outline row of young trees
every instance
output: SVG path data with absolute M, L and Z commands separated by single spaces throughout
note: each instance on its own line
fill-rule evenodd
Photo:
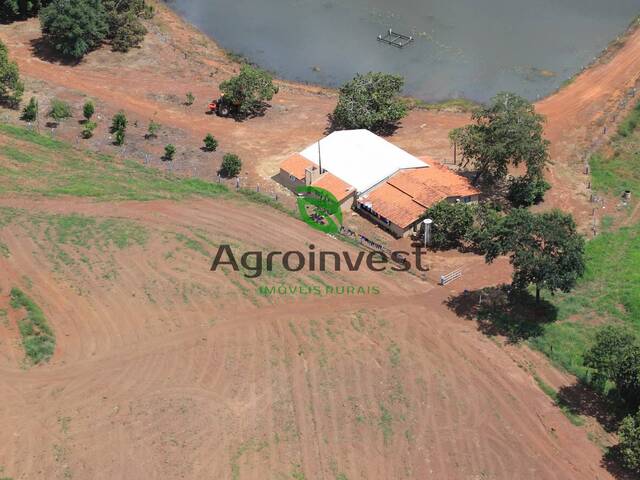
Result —
M 5 20 L 16 20 L 39 15 L 43 37 L 51 47 L 64 56 L 76 59 L 82 58 L 85 54 L 101 45 L 104 41 L 109 41 L 113 50 L 125 52 L 141 43 L 147 32 L 140 18 L 151 18 L 154 9 L 143 0 L 0 0 L 0 16 Z

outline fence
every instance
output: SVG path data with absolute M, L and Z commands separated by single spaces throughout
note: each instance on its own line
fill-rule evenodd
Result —
M 458 269 L 444 275 L 441 275 L 440 280 L 440 286 L 444 286 L 461 277 L 462 275 L 462 269 Z
M 387 247 L 371 240 L 365 236 L 357 233 L 347 227 L 341 226 L 340 233 L 346 237 L 356 240 L 359 244 L 369 248 L 376 251 L 386 254 L 391 260 L 399 264 L 401 264 L 407 260 L 403 255 L 396 253 L 396 255 L 392 256 L 392 251 Z

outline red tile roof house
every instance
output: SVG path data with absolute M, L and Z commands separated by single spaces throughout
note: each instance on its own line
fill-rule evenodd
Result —
M 348 130 L 335 132 L 300 152 L 292 155 L 281 163 L 279 177 L 281 183 L 295 192 L 298 186 L 311 185 L 326 189 L 338 199 L 343 209 L 353 208 L 369 219 L 377 223 L 397 237 L 401 237 L 412 231 L 423 218 L 426 209 L 442 200 L 450 201 L 477 202 L 480 192 L 471 185 L 468 180 L 427 157 L 417 158 L 378 136 L 366 130 Z

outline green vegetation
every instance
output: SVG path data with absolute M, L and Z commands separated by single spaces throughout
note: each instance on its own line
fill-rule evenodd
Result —
M 186 95 L 186 98 L 185 105 L 190 106 L 195 102 L 195 97 L 192 92 L 188 92 Z
M 114 145 L 123 145 L 128 121 L 124 112 L 120 111 L 121 112 L 116 113 L 112 119 L 112 124 L 110 130 L 114 137 Z
M 542 391 L 553 400 L 556 406 L 562 411 L 572 424 L 579 426 L 583 426 L 585 422 L 583 418 L 567 405 L 560 397 L 556 390 L 541 379 L 538 375 L 534 374 L 534 379 Z
M 147 31 L 139 18 L 150 18 L 153 14 L 153 8 L 142 0 L 52 0 L 48 5 L 40 10 L 40 20 L 43 37 L 54 49 L 64 56 L 79 60 L 87 53 L 99 47 L 106 40 L 110 40 L 111 46 L 114 51 L 125 52 L 141 43 Z M 28 14 L 36 14 L 38 9 L 32 8 Z
M 31 97 L 28 103 L 22 111 L 21 120 L 28 122 L 32 122 L 36 120 L 38 115 L 38 102 L 35 97 Z
M 213 136 L 210 132 L 205 137 L 203 141 L 205 150 L 208 151 L 212 152 L 216 150 L 218 146 L 218 142 Z
M 513 269 L 512 286 L 519 290 L 524 290 L 533 285 L 536 291 L 536 302 L 539 303 L 541 289 L 545 289 L 554 294 L 557 290 L 566 293 L 572 290 L 585 271 L 584 252 L 584 238 L 577 232 L 575 223 L 570 214 L 565 214 L 557 210 L 540 214 L 533 214 L 524 209 L 515 209 L 492 228 L 491 238 L 481 246 L 487 262 L 491 262 L 502 255 L 508 255 Z
M 635 131 L 640 124 L 640 103 L 639 101 L 631 112 L 623 121 L 619 126 L 617 130 L 618 135 L 625 137 L 630 137 Z
M 24 85 L 20 79 L 18 66 L 16 62 L 10 60 L 7 47 L 0 40 L 0 102 L 12 108 L 18 108 L 24 92 Z
M 23 344 L 27 358 L 34 364 L 37 364 L 49 360 L 53 354 L 55 349 L 55 336 L 48 324 L 41 309 L 23 292 L 17 288 L 12 288 L 10 295 L 12 308 L 24 308 L 27 312 L 27 317 L 19 322 L 19 328 Z
M 425 110 L 438 112 L 443 111 L 474 112 L 480 105 L 475 101 L 463 98 L 449 99 L 438 102 L 427 102 L 423 100 L 410 98 L 406 101 L 409 109 Z
M 93 116 L 95 112 L 95 106 L 93 102 L 89 100 L 88 100 L 84 103 L 83 108 L 83 115 L 86 121 L 90 121 Z
M 451 141 L 460 148 L 464 166 L 475 170 L 474 184 L 482 178 L 485 184 L 491 186 L 497 185 L 506 179 L 510 167 L 516 167 L 521 164 L 526 165 L 526 173 L 523 178 L 526 183 L 535 182 L 538 187 L 542 186 L 543 170 L 548 160 L 548 149 L 549 143 L 543 136 L 543 127 L 544 117 L 536 113 L 533 105 L 525 99 L 512 93 L 502 92 L 495 96 L 489 104 L 475 111 L 472 116 L 473 123 L 467 126 L 455 129 L 450 134 Z M 540 193 L 540 188 L 535 188 L 536 193 Z M 524 199 L 528 198 L 525 194 Z
M 52 47 L 62 55 L 76 59 L 81 59 L 85 54 L 101 45 L 108 33 L 109 28 L 107 22 L 106 11 L 101 0 L 52 0 L 50 4 L 40 11 L 40 20 L 43 37 Z
M 267 106 L 266 102 L 270 101 L 274 95 L 278 93 L 278 86 L 273 83 L 273 77 L 267 72 L 257 67 L 247 64 L 243 64 L 238 75 L 222 82 L 219 86 L 221 92 L 226 100 L 237 109 L 238 114 L 245 117 L 264 113 Z
M 88 139 L 92 137 L 94 131 L 97 127 L 97 123 L 92 121 L 86 121 L 83 126 L 83 128 L 81 134 L 84 139 Z
M 424 216 L 434 221 L 431 230 L 431 246 L 437 249 L 449 249 L 461 247 L 463 243 L 470 235 L 474 225 L 475 209 L 474 205 L 462 203 L 454 203 L 442 201 L 427 209 Z
M 163 160 L 168 161 L 172 161 L 176 152 L 176 147 L 172 144 L 167 144 L 165 147 L 165 153 L 163 159 Z
M 241 170 L 242 164 L 240 159 L 237 155 L 230 153 L 224 155 L 222 163 L 220 170 L 221 175 L 229 178 L 238 176 Z
M 640 411 L 634 416 L 629 416 L 624 419 L 618 432 L 620 443 L 618 448 L 624 464 L 629 469 L 636 472 L 640 472 Z
M 397 124 L 407 113 L 407 105 L 400 96 L 405 80 L 400 76 L 382 73 L 375 73 L 371 72 L 363 75 L 358 73 L 353 79 L 341 87 L 338 103 L 331 117 L 332 128 L 336 130 L 353 129 L 367 129 L 379 133 L 389 133 L 393 131 Z
M 0 168 L 0 193 L 13 193 L 25 195 L 42 195 L 54 197 L 67 195 L 92 198 L 105 201 L 171 199 L 178 200 L 197 196 L 206 197 L 224 197 L 242 199 L 276 208 L 287 213 L 292 213 L 270 197 L 251 190 L 241 189 L 237 192 L 230 192 L 226 186 L 193 178 L 181 178 L 140 164 L 131 160 L 121 161 L 109 156 L 73 148 L 68 144 L 20 127 L 0 123 L 0 132 L 16 141 L 24 142 L 21 152 L 29 161 L 16 166 L 3 162 Z M 6 158 L 8 149 L 0 149 L 0 158 Z M 0 214 L 0 226 L 5 222 Z
M 49 111 L 47 116 L 58 122 L 71 117 L 72 116 L 70 104 L 59 99 L 53 99 L 51 103 Z
M 161 127 L 161 126 L 162 125 L 152 120 L 149 122 L 147 134 L 145 136 L 146 139 L 155 138 L 157 138 L 157 134 Z
M 0 0 L 0 19 L 10 21 L 26 18 L 37 14 L 41 7 L 49 1 L 47 0 L 33 0 L 29 1 L 19 0 Z

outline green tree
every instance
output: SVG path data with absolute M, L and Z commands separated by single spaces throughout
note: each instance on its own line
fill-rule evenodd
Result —
M 137 15 L 132 11 L 127 11 L 123 13 L 110 12 L 110 23 L 109 36 L 113 51 L 126 52 L 135 47 L 139 46 L 142 42 L 147 32 L 146 28 L 141 22 Z
M 631 330 L 624 326 L 616 325 L 607 325 L 597 330 L 592 346 L 585 352 L 584 359 L 584 365 L 594 370 L 595 378 L 598 384 L 602 386 L 609 380 L 613 381 L 617 377 L 617 372 L 627 349 L 628 349 L 637 342 L 636 337 Z
M 448 249 L 460 247 L 470 234 L 474 223 L 474 206 L 460 202 L 453 203 L 445 201 L 441 201 L 426 210 L 425 217 L 433 220 L 431 232 L 431 244 L 434 248 L 443 249 Z
M 163 158 L 164 160 L 168 161 L 172 161 L 176 152 L 176 148 L 173 144 L 169 144 L 165 146 L 165 154 Z
M 400 96 L 405 80 L 400 76 L 382 73 L 375 73 L 371 72 L 363 75 L 359 74 L 352 80 L 341 87 L 338 103 L 332 115 L 332 128 L 337 129 L 366 129 L 376 132 L 384 132 L 393 127 L 407 114 L 407 106 Z
M 48 3 L 48 1 L 42 0 L 0 0 L 0 19 L 11 21 L 30 17 L 38 14 L 40 8 Z
M 101 0 L 53 0 L 50 4 L 41 11 L 40 19 L 43 36 L 53 48 L 63 55 L 78 59 L 82 58 L 88 52 L 100 46 L 108 32 L 107 16 Z
M 528 179 L 542 179 L 544 167 L 548 161 L 548 149 L 549 143 L 543 136 L 543 127 L 544 117 L 536 113 L 533 105 L 525 99 L 515 94 L 503 92 L 494 97 L 489 104 L 475 111 L 472 116 L 473 124 L 453 130 L 450 134 L 450 139 L 461 149 L 464 166 L 470 166 L 476 170 L 474 184 L 481 178 L 490 185 L 504 180 L 507 175 L 509 166 L 526 165 Z
M 19 70 L 16 62 L 10 60 L 7 47 L 0 40 L 0 101 L 12 108 L 17 108 L 22 98 L 24 91 L 24 85 L 20 79 Z
M 268 72 L 253 66 L 244 64 L 239 74 L 221 83 L 219 87 L 224 96 L 225 100 L 235 107 L 240 115 L 245 116 L 253 115 L 263 113 L 266 108 L 266 102 L 271 100 L 274 95 L 278 93 L 278 87 L 273 82 L 273 78 Z
M 161 126 L 160 124 L 152 120 L 149 122 L 147 134 L 146 133 L 145 138 L 149 139 L 150 138 L 157 138 L 157 134 Z
M 237 176 L 241 172 L 242 163 L 239 157 L 236 154 L 228 153 L 223 156 L 223 160 L 221 166 L 220 173 L 224 176 L 229 178 Z
M 528 174 L 523 176 L 513 178 L 509 185 L 509 189 L 507 197 L 513 206 L 518 207 L 525 207 L 540 203 L 544 198 L 545 193 L 552 187 L 541 177 L 530 177 Z
M 186 95 L 186 99 L 185 104 L 188 106 L 194 105 L 193 104 L 195 100 L 195 97 L 192 92 L 188 92 Z
M 490 237 L 486 239 L 484 247 L 486 261 L 490 263 L 499 256 L 508 254 L 513 268 L 512 286 L 518 289 L 524 289 L 533 284 L 536 289 L 536 301 L 539 302 L 541 289 L 548 289 L 552 294 L 557 291 L 568 292 L 574 287 L 578 279 L 583 275 L 585 267 L 584 254 L 584 239 L 577 231 L 572 217 L 557 210 L 540 214 L 533 214 L 524 209 L 515 209 L 492 230 Z
M 86 121 L 90 121 L 95 112 L 95 107 L 92 101 L 89 100 L 84 103 L 83 108 L 83 115 L 86 120 Z
M 116 113 L 112 119 L 111 133 L 115 133 L 118 131 L 126 131 L 127 125 L 128 125 L 128 121 L 124 112 L 120 111 L 120 112 Z
M 72 117 L 71 108 L 68 103 L 58 99 L 53 99 L 51 103 L 50 109 L 48 113 L 48 117 L 52 118 L 56 122 Z
M 204 149 L 207 151 L 214 151 L 216 150 L 218 146 L 218 142 L 213 136 L 211 133 L 208 133 L 204 139 L 203 141 L 204 143 Z
M 84 139 L 88 139 L 92 137 L 93 133 L 97 126 L 97 123 L 93 121 L 89 120 L 88 120 L 83 124 L 83 129 L 81 133 Z
M 614 371 L 614 380 L 621 398 L 630 405 L 636 407 L 640 404 L 640 346 L 636 343 L 624 349 L 621 354 L 620 362 L 616 367 Z
M 28 103 L 25 107 L 22 112 L 21 118 L 23 121 L 32 122 L 36 120 L 38 116 L 38 102 L 35 97 L 31 97 Z
M 619 443 L 618 447 L 624 464 L 628 469 L 640 473 L 640 410 L 635 415 L 626 417 L 622 422 L 618 431 Z

